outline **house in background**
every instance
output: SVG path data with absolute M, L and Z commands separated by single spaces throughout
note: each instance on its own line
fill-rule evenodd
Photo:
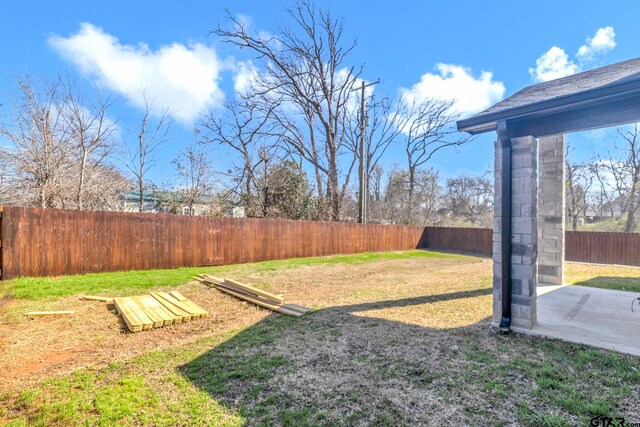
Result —
M 593 206 L 589 206 L 586 208 L 584 218 L 582 223 L 594 223 L 605 220 L 618 218 L 622 217 L 625 211 L 624 206 L 626 201 L 623 197 L 619 197 L 609 202 L 606 202 L 597 207 Z
M 194 202 L 190 204 L 187 197 L 183 193 L 174 191 L 150 191 L 143 193 L 143 207 L 142 211 L 148 213 L 167 213 L 183 215 L 200 215 L 246 217 L 244 207 L 240 206 L 218 206 L 215 194 L 204 194 L 196 197 Z M 127 212 L 139 212 L 139 191 L 125 191 L 119 197 L 122 211 Z
M 169 213 L 185 215 L 211 215 L 216 213 L 212 206 L 217 198 L 212 194 L 205 194 L 197 196 L 192 202 L 187 195 L 178 191 L 159 191 L 154 193 L 157 201 L 157 211 L 163 213 Z
M 127 191 L 120 193 L 119 198 L 123 212 L 139 212 L 140 196 L 138 191 Z M 144 192 L 143 195 L 142 212 L 155 213 L 160 212 L 157 198 L 153 192 Z

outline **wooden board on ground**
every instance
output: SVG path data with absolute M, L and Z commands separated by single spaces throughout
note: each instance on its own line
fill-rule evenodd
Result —
M 191 313 L 200 315 L 202 317 L 208 316 L 208 312 L 204 310 L 191 301 L 189 300 L 177 291 L 172 291 L 168 294 L 176 299 L 189 309 L 190 314 Z
M 247 293 L 262 297 L 272 301 L 278 304 L 284 304 L 284 299 L 283 295 L 276 295 L 239 282 L 229 279 L 225 279 L 225 283 L 231 284 L 236 288 L 246 292 Z
M 206 284 L 210 285 L 223 292 L 234 296 L 238 298 L 281 313 L 296 316 L 300 316 L 311 311 L 311 309 L 294 304 L 285 304 L 283 295 L 276 295 L 230 279 L 223 279 L 212 276 L 202 274 L 197 276 L 197 279 Z
M 161 296 L 155 292 L 151 292 L 150 295 L 160 303 L 164 308 L 175 316 L 180 317 L 182 322 L 189 322 L 192 318 L 191 314 L 183 310 Z
M 248 294 L 262 297 L 272 301 L 278 304 L 284 304 L 284 296 L 280 294 L 274 294 L 254 287 L 231 279 L 225 279 L 203 274 L 197 276 L 197 279 L 210 285 L 219 286 L 224 286 L 241 291 Z
M 129 330 L 133 332 L 187 322 L 194 319 L 207 316 L 208 312 L 201 308 L 178 292 L 173 290 L 174 295 L 164 292 L 152 292 L 147 295 L 114 298 L 113 301 L 118 311 L 124 320 Z
M 144 295 L 139 297 L 139 302 L 142 304 L 146 311 L 152 312 L 156 315 L 161 318 L 163 322 L 163 326 L 167 326 L 176 323 L 182 323 L 182 318 L 174 315 L 163 307 L 157 300 L 150 295 Z
M 109 297 L 95 296 L 83 296 L 79 298 L 81 299 L 80 300 L 93 301 L 106 302 L 104 303 L 112 304 L 113 302 L 113 298 Z
M 134 296 L 130 298 L 134 301 L 138 310 L 142 312 L 151 320 L 153 328 L 158 328 L 164 326 L 164 321 L 162 317 L 161 317 L 143 303 L 142 296 Z
M 203 274 L 202 274 L 195 276 L 198 280 L 206 282 L 208 284 L 220 284 L 224 283 L 225 279 L 216 277 L 214 276 Z
M 197 313 L 193 312 L 187 305 L 179 301 L 166 292 L 157 292 L 152 294 L 153 297 L 166 307 L 170 307 L 175 310 L 175 309 L 180 310 L 184 317 L 188 317 L 190 321 L 197 319 L 201 317 L 201 313 Z
M 152 328 L 153 323 L 147 316 L 140 312 L 140 310 L 135 303 L 130 297 L 121 297 L 117 298 L 114 298 L 114 304 L 131 332 L 135 332 Z
M 282 307 L 296 311 L 297 311 L 303 314 L 312 311 L 312 309 L 304 307 L 299 305 L 288 303 L 284 304 L 280 306 Z
M 65 311 L 52 311 L 32 312 L 27 312 L 26 315 L 35 317 L 38 316 L 60 315 L 70 315 L 75 313 L 75 311 L 69 310 Z
M 275 311 L 285 314 L 296 316 L 301 316 L 303 313 L 285 308 L 268 300 L 264 299 L 254 296 L 250 296 L 241 292 L 227 288 L 227 287 L 220 286 L 216 288 L 221 291 L 227 293 L 236 297 L 243 300 L 251 302 L 255 304 L 269 309 Z

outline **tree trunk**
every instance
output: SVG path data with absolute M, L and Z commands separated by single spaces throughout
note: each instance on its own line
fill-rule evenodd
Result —
M 415 188 L 415 174 L 416 170 L 415 166 L 409 166 L 409 180 L 408 195 L 407 214 L 406 223 L 411 225 L 413 218 L 413 199 Z
M 626 224 L 625 225 L 625 232 L 630 233 L 634 232 L 635 228 L 635 212 L 637 208 L 637 203 L 635 199 L 636 197 L 636 192 L 634 188 L 631 193 Z
M 86 150 L 83 150 L 83 152 L 80 167 L 80 173 L 77 191 L 76 198 L 76 206 L 78 210 L 83 210 L 83 197 L 85 176 L 86 172 L 87 154 L 88 154 Z
M 329 170 L 327 186 L 327 193 L 329 204 L 329 217 L 330 221 L 338 221 L 340 217 L 340 197 L 339 184 L 338 171 L 335 156 L 332 152 L 329 163 Z
M 139 200 L 139 212 L 143 212 L 144 204 L 144 197 L 143 193 L 144 187 L 143 179 L 141 178 L 139 179 L 138 180 Z
M 42 186 L 39 193 L 40 202 L 41 208 L 45 208 L 47 207 L 46 200 L 46 192 L 45 185 L 42 185 Z
M 625 231 L 626 233 L 630 233 L 634 231 L 635 227 L 635 211 L 630 209 L 628 214 L 626 223 L 625 227 Z

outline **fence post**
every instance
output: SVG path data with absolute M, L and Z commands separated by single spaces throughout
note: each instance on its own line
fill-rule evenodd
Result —
M 4 276 L 3 249 L 3 220 L 2 222 L 3 214 L 3 206 L 0 206 L 0 281 L 3 280 Z
M 12 256 L 11 251 L 12 247 L 11 242 L 12 237 L 10 220 L 12 211 L 10 207 L 6 207 L 0 206 L 0 280 L 8 280 L 12 278 L 11 264 Z

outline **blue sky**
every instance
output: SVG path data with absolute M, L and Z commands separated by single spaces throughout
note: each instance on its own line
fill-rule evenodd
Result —
M 402 88 L 424 94 L 458 91 L 462 100 L 475 108 L 509 95 L 539 79 L 545 79 L 639 56 L 640 28 L 637 24 L 640 2 L 564 1 L 518 2 L 514 1 L 454 2 L 429 1 L 316 1 L 316 5 L 346 17 L 346 38 L 358 38 L 358 46 L 352 57 L 353 64 L 365 63 L 364 79 L 382 79 L 375 93 L 394 94 Z M 198 109 L 218 104 L 227 96 L 233 96 L 234 80 L 247 57 L 208 33 L 224 20 L 225 10 L 248 17 L 257 30 L 273 32 L 285 17 L 284 8 L 292 3 L 285 1 L 108 1 L 101 2 L 69 1 L 61 2 L 4 0 L 0 16 L 0 115 L 0 123 L 7 123 L 10 92 L 15 90 L 15 74 L 48 75 L 70 72 L 86 87 L 95 80 L 106 92 L 122 98 L 114 114 L 123 128 L 134 127 L 132 119 L 141 113 L 131 86 L 140 85 L 135 76 L 122 77 L 131 60 L 138 68 L 154 67 L 167 58 L 184 57 L 194 61 L 194 67 L 167 71 L 178 83 L 165 84 L 166 73 L 146 75 L 145 80 L 163 103 L 173 99 L 183 107 L 172 130 L 172 139 L 152 177 L 159 181 L 171 174 L 170 162 L 180 148 L 192 140 L 190 119 Z M 491 164 L 494 135 L 480 136 L 469 145 L 442 153 L 431 162 L 446 177 L 463 172 L 480 173 Z M 588 159 L 595 150 L 603 153 L 612 135 L 611 131 L 572 135 L 568 138 L 577 148 L 573 155 L 578 160 Z M 112 52 L 122 56 L 120 63 L 113 67 L 105 66 Z M 225 154 L 220 152 L 212 156 L 218 165 L 225 165 Z M 400 153 L 390 152 L 386 163 L 401 161 Z M 189 85 L 206 88 L 195 92 Z

